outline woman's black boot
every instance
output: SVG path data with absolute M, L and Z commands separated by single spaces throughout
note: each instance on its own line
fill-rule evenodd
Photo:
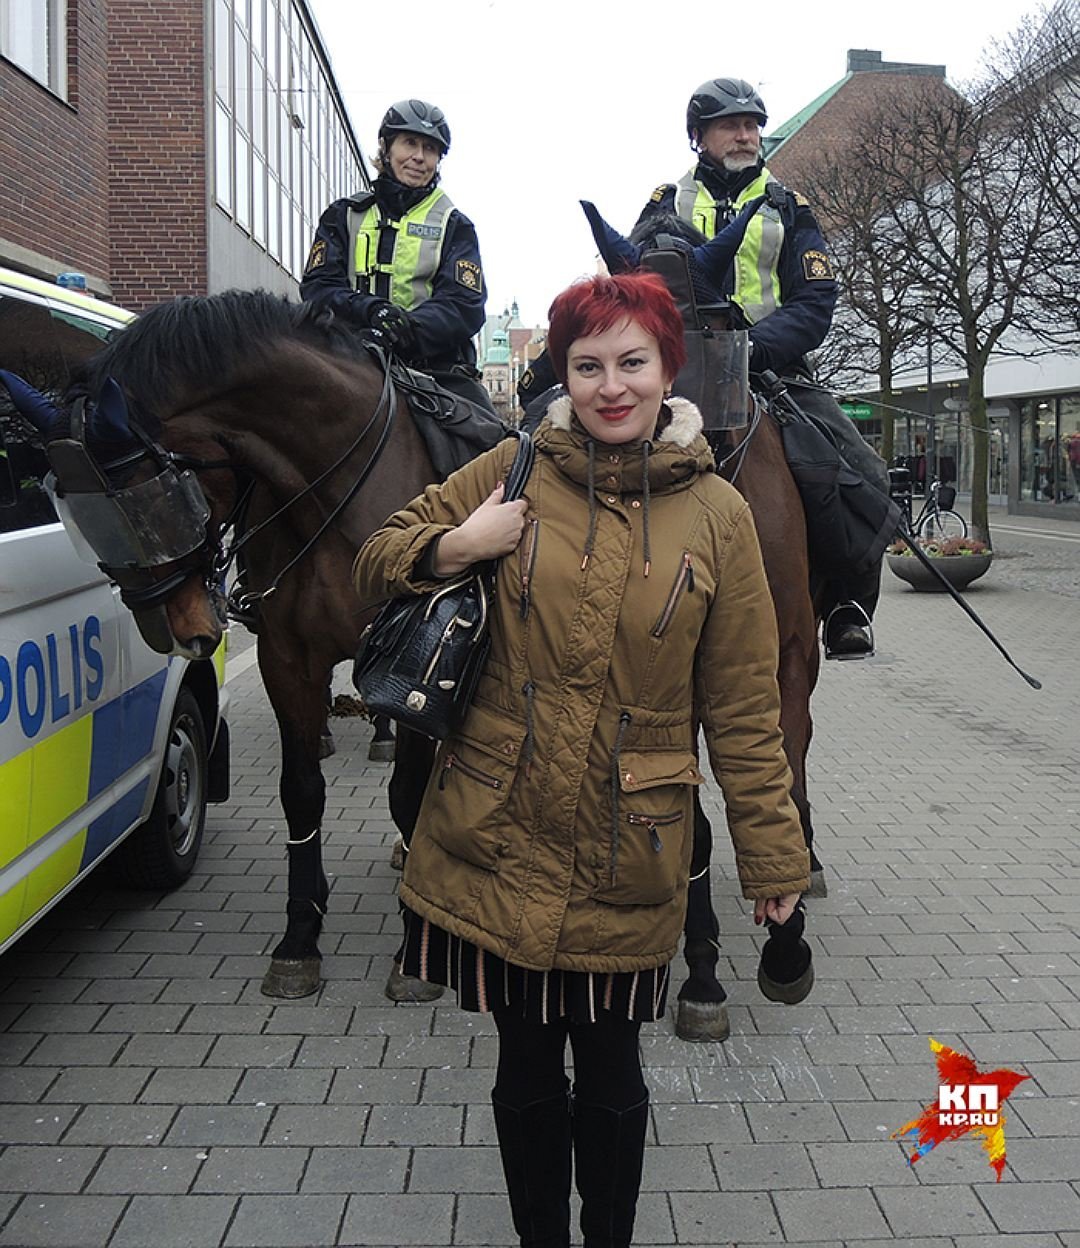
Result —
M 492 1094 L 495 1124 L 515 1229 L 523 1248 L 570 1248 L 571 1128 L 570 1097 L 568 1090 L 561 1095 L 532 1103 L 520 1109 L 502 1103 Z
M 801 899 L 785 924 L 768 923 L 769 937 L 762 950 L 758 972 L 758 983 L 761 991 L 769 1000 L 787 1004 L 797 1004 L 809 996 L 814 980 L 811 948 L 803 937 L 805 922 L 805 909 Z
M 580 1222 L 586 1248 L 629 1248 L 632 1238 L 636 1206 L 641 1180 L 649 1101 L 647 1094 L 640 1102 L 621 1112 L 574 1099 L 573 1124 L 576 1185 L 582 1201 Z

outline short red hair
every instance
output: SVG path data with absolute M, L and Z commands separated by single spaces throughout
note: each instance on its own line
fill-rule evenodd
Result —
M 557 296 L 550 307 L 547 349 L 553 369 L 560 382 L 566 384 L 568 350 L 577 339 L 600 333 L 625 320 L 634 322 L 657 341 L 665 374 L 673 380 L 687 360 L 682 319 L 663 279 L 655 273 L 638 271 L 633 273 L 593 277 L 576 282 Z

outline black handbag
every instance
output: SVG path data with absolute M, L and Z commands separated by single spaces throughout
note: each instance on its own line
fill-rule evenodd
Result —
M 461 721 L 473 695 L 490 647 L 489 619 L 497 561 L 487 561 L 431 592 L 390 600 L 364 630 L 353 668 L 353 684 L 369 714 L 386 716 L 407 727 L 438 740 L 446 738 Z M 505 483 L 504 502 L 521 498 L 536 452 L 530 435 L 519 431 L 517 451 Z

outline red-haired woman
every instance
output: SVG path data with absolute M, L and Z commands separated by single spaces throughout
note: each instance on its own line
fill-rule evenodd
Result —
M 454 987 L 464 1009 L 492 1011 L 501 1043 L 492 1102 L 515 1228 L 523 1245 L 569 1245 L 569 1200 L 572 1151 L 587 1248 L 630 1244 L 649 1112 L 638 1047 L 640 1024 L 660 1018 L 684 919 L 692 838 L 692 792 L 699 783 L 695 721 L 703 726 L 713 770 L 723 790 L 744 895 L 753 900 L 756 920 L 786 921 L 809 882 L 809 866 L 781 743 L 774 614 L 751 517 L 742 496 L 714 473 L 697 408 L 667 394 L 685 357 L 679 313 L 661 279 L 642 273 L 584 280 L 558 295 L 551 308 L 548 348 L 569 395 L 551 406 L 536 433 L 537 457 L 524 500 L 503 504 L 500 487 L 516 448 L 510 439 L 392 516 L 361 550 L 355 568 L 357 589 L 366 602 L 426 590 L 482 560 L 500 556 L 490 658 L 463 726 L 440 750 L 408 855 L 401 892 L 408 919 L 404 973 Z M 568 1038 L 575 1068 L 572 1093 L 563 1068 Z

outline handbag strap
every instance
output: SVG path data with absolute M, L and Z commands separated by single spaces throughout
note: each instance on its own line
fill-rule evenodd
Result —
M 504 489 L 503 502 L 513 502 L 522 496 L 535 460 L 535 444 L 530 434 L 523 430 L 516 432 L 518 444 L 514 460 L 507 474 Z

